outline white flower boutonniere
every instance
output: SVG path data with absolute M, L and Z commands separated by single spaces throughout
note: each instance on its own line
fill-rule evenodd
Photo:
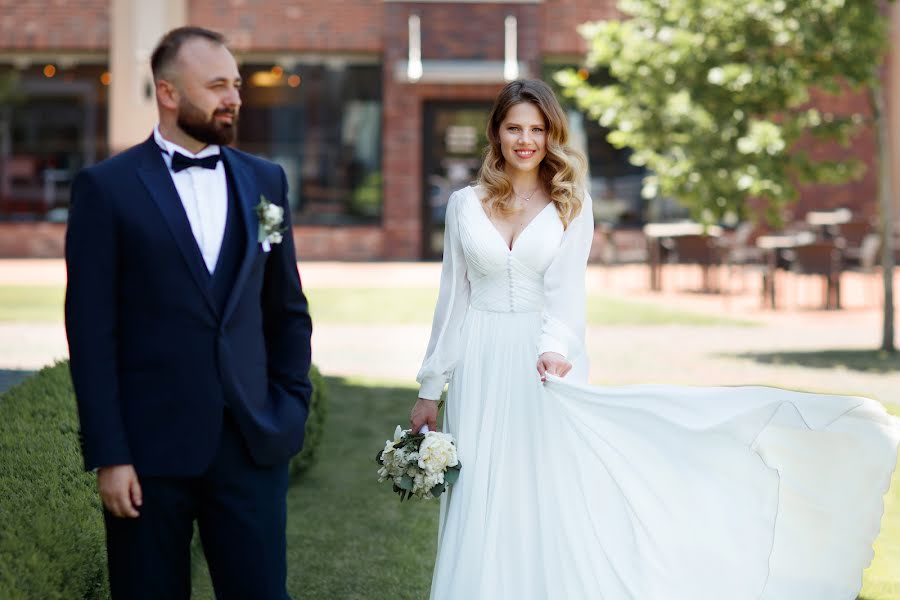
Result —
M 261 196 L 259 204 L 255 208 L 259 223 L 258 234 L 258 242 L 262 245 L 262 249 L 268 253 L 271 249 L 271 244 L 277 244 L 282 242 L 285 228 L 282 227 L 284 212 L 283 208 L 267 200 L 265 196 Z

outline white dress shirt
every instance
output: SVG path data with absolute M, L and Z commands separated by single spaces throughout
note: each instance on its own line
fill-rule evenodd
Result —
M 221 153 L 218 145 L 210 145 L 195 154 L 163 138 L 157 125 L 154 129 L 154 139 L 162 150 L 162 154 L 174 183 L 187 216 L 195 239 L 209 272 L 213 274 L 218 259 L 224 235 L 228 208 L 228 197 L 227 182 L 224 164 L 220 160 L 215 169 L 197 167 L 190 167 L 176 173 L 171 170 L 172 154 L 176 151 L 190 158 L 200 158 Z

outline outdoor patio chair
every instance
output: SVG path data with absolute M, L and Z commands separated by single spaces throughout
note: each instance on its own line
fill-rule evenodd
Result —
M 719 243 L 724 263 L 727 268 L 728 280 L 728 291 L 732 288 L 731 282 L 734 276 L 735 269 L 739 268 L 741 272 L 740 285 L 740 293 L 744 292 L 746 288 L 746 281 L 747 271 L 753 269 L 759 271 L 765 267 L 765 252 L 750 241 L 758 228 L 753 222 L 741 222 L 730 237 L 720 239 Z
M 840 309 L 840 283 L 843 261 L 841 248 L 832 241 L 819 241 L 804 245 L 798 246 L 790 250 L 791 272 L 798 276 L 804 276 L 808 275 L 819 276 L 823 277 L 824 302 L 822 306 L 826 309 Z M 795 298 L 799 293 L 799 287 L 795 285 Z
M 856 220 L 835 225 L 831 228 L 830 232 L 835 239 L 842 247 L 844 260 L 853 265 L 860 265 L 862 257 L 862 246 L 866 236 L 873 232 L 871 224 L 868 220 Z
M 699 234 L 690 234 L 670 237 L 664 241 L 663 246 L 670 250 L 670 257 L 668 262 L 683 265 L 696 265 L 701 268 L 702 276 L 702 292 L 718 292 L 720 288 L 718 278 L 718 268 L 721 264 L 721 253 L 715 237 Z

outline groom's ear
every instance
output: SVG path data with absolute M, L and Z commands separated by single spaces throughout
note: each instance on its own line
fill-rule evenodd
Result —
M 166 79 L 159 78 L 155 83 L 156 87 L 156 93 L 157 101 L 160 106 L 170 110 L 176 110 L 179 103 L 179 94 L 177 89 L 174 84 Z

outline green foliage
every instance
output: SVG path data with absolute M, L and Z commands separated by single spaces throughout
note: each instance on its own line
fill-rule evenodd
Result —
M 290 468 L 291 476 L 295 479 L 316 462 L 317 457 L 329 411 L 328 394 L 327 384 L 316 366 L 312 364 L 309 375 L 313 386 L 313 392 L 310 402 L 310 411 L 306 425 L 303 450 L 291 460 Z
M 0 108 L 4 105 L 10 105 L 19 103 L 24 100 L 25 96 L 18 87 L 21 77 L 17 71 L 10 70 L 0 74 Z
M 350 207 L 353 214 L 364 216 L 377 216 L 380 210 L 382 201 L 382 176 L 380 171 L 372 171 L 367 175 L 363 181 L 353 192 L 351 198 Z
M 767 218 L 777 222 L 783 206 L 797 197 L 797 184 L 808 181 L 838 183 L 860 176 L 863 168 L 859 161 L 824 161 L 813 158 L 798 142 L 809 137 L 847 143 L 865 121 L 864 116 L 824 114 L 809 104 L 811 88 L 837 93 L 845 86 L 860 87 L 874 79 L 887 46 L 887 25 L 876 0 L 622 0 L 620 8 L 629 19 L 584 24 L 580 31 L 589 43 L 586 69 L 608 71 L 616 83 L 602 86 L 592 84 L 586 70 L 558 72 L 556 80 L 589 116 L 611 130 L 608 139 L 614 146 L 633 148 L 632 162 L 650 169 L 643 191 L 645 197 L 669 196 L 679 199 L 700 222 L 734 222 L 747 216 L 747 198 L 760 198 L 768 208 Z
M 78 420 L 67 364 L 60 363 L 42 371 L 0 397 L 0 598 L 7 600 L 98 598 L 107 597 L 106 584 L 104 526 L 93 474 L 84 472 L 78 439 Z

